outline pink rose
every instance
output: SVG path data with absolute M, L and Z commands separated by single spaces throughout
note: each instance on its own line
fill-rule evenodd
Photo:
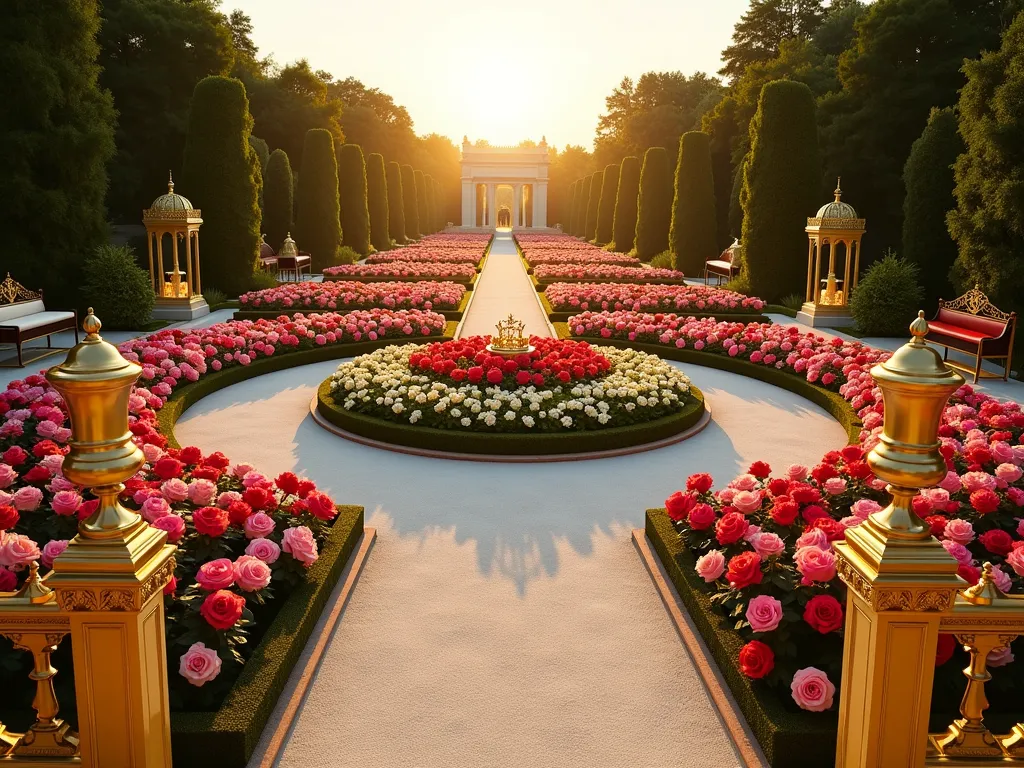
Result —
M 945 539 L 940 542 L 947 552 L 961 565 L 971 565 L 973 562 L 973 558 L 969 550 L 962 544 L 949 539 Z
M 785 542 L 777 534 L 769 532 L 758 532 L 749 540 L 755 551 L 760 555 L 762 559 L 767 559 L 780 556 L 785 551 Z
M 217 488 L 216 484 L 209 480 L 203 479 L 194 479 L 188 485 L 187 491 L 189 500 L 195 505 L 200 507 L 211 506 L 217 495 Z
M 17 490 L 12 497 L 13 506 L 20 511 L 35 511 L 39 506 L 43 498 L 43 494 L 41 490 L 33 486 L 26 486 Z
M 1004 593 L 1009 593 L 1012 589 L 1013 586 L 1011 577 L 1000 568 L 1000 566 L 994 566 L 992 569 L 991 574 L 993 582 L 998 589 Z
M 747 473 L 739 476 L 732 481 L 729 485 L 738 491 L 752 491 L 758 486 L 758 479 L 752 474 Z
M 1014 656 L 1009 646 L 998 648 L 991 650 L 987 657 L 987 667 L 992 668 L 996 668 L 1008 665 L 1014 661 Z
M 797 550 L 806 547 L 814 547 L 824 550 L 829 550 L 831 546 L 826 532 L 818 527 L 813 529 L 807 529 L 797 540 L 795 546 Z
M 796 671 L 791 686 L 792 697 L 799 707 L 808 711 L 819 712 L 827 710 L 832 706 L 835 687 L 828 678 L 825 672 L 813 667 L 809 667 Z
M 142 503 L 141 510 L 141 514 L 146 521 L 152 523 L 159 518 L 171 514 L 172 512 L 171 506 L 165 498 L 161 496 L 151 496 Z
M 318 552 L 316 542 L 310 529 L 305 526 L 286 528 L 283 534 L 282 545 L 283 551 L 290 554 L 297 560 L 308 567 L 318 560 Z
M 1024 472 L 1018 467 L 1009 463 L 1005 463 L 997 466 L 995 470 L 995 474 L 998 479 L 1010 484 L 1019 480 Z
M 38 560 L 41 556 L 41 551 L 35 542 L 26 535 L 7 533 L 0 533 L 0 565 L 15 571 L 20 570 L 32 562 Z
M 928 502 L 933 510 L 940 511 L 944 510 L 950 499 L 950 492 L 943 488 L 930 488 L 922 491 L 921 494 Z
M 171 502 L 180 502 L 185 501 L 188 497 L 188 487 L 186 483 L 178 478 L 173 478 L 164 482 L 160 487 L 160 491 L 167 500 Z
M 846 489 L 847 485 L 846 480 L 840 477 L 834 477 L 826 480 L 823 485 L 825 492 L 831 495 L 837 495 L 843 493 Z
M 241 591 L 254 592 L 265 588 L 271 581 L 271 570 L 268 564 L 260 558 L 246 554 L 239 557 L 233 565 L 235 583 Z
M 959 477 L 956 472 L 948 471 L 944 479 L 939 484 L 940 487 L 946 490 L 950 493 L 954 493 L 961 490 L 961 482 Z
M 1019 576 L 1024 576 L 1024 548 L 1017 548 L 1012 550 L 1006 557 L 1006 564 L 1013 568 L 1014 572 Z
M 809 471 L 807 466 L 796 464 L 791 464 L 786 471 L 786 478 L 792 481 L 803 480 L 807 477 Z
M 746 618 L 754 632 L 769 632 L 775 630 L 781 622 L 783 609 L 780 601 L 768 595 L 759 595 L 749 601 L 745 614 Z
M 796 550 L 794 557 L 797 569 L 804 578 L 804 582 L 828 582 L 836 576 L 835 557 L 831 550 L 824 550 L 814 546 L 805 546 Z
M 180 659 L 179 674 L 186 678 L 191 684 L 200 687 L 218 676 L 221 670 L 222 662 L 215 650 L 206 647 L 205 643 L 199 642 L 192 645 Z
M 851 506 L 851 511 L 855 516 L 866 519 L 869 515 L 882 509 L 881 505 L 870 499 L 860 499 Z
M 179 515 L 172 513 L 157 518 L 150 523 L 152 527 L 166 531 L 168 543 L 173 544 L 177 543 L 185 533 L 185 522 Z
M 233 491 L 221 492 L 216 500 L 216 504 L 218 507 L 225 508 L 229 507 L 231 503 L 242 500 L 242 496 L 239 492 Z
M 0 463 L 0 488 L 8 488 L 15 482 L 19 475 L 11 466 L 5 463 Z
M 726 561 L 722 552 L 714 548 L 696 560 L 695 572 L 706 582 L 710 583 L 716 580 L 724 573 L 726 565 Z
M 266 538 L 256 538 L 249 542 L 245 550 L 245 554 L 258 558 L 269 565 L 277 561 L 281 551 L 279 545 L 275 542 Z
M 965 473 L 960 479 L 963 486 L 968 492 L 973 492 L 977 490 L 995 490 L 997 485 L 994 477 L 985 472 L 977 471 Z
M 272 518 L 264 512 L 258 512 L 247 517 L 244 523 L 244 529 L 246 537 L 250 539 L 264 538 L 270 535 L 274 530 L 275 524 Z
M 762 496 L 760 491 L 752 491 L 743 490 L 736 492 L 732 499 L 732 505 L 740 512 L 747 514 L 757 511 L 761 507 Z
M 198 570 L 196 580 L 200 587 L 207 591 L 212 592 L 230 587 L 235 581 L 232 561 L 226 558 L 220 558 L 204 563 Z
M 51 507 L 56 514 L 63 516 L 69 516 L 75 514 L 82 504 L 83 500 L 81 495 L 71 490 L 63 490 L 55 493 L 51 501 Z
M 68 547 L 69 540 L 51 540 L 44 545 L 40 559 L 41 563 L 48 568 L 52 568 L 54 559 L 62 553 Z
M 736 489 L 731 487 L 727 487 L 717 492 L 717 497 L 721 503 L 726 505 L 731 503 L 736 493 Z
M 975 533 L 971 523 L 962 519 L 952 519 L 947 522 L 943 534 L 944 538 L 965 545 L 965 546 L 973 541 L 975 537 Z
M 238 463 L 231 470 L 231 474 L 238 479 L 242 479 L 247 473 L 255 471 L 255 467 L 250 464 L 244 463 Z

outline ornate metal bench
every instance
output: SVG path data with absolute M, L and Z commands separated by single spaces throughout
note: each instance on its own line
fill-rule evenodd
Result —
M 1004 313 L 990 303 L 987 296 L 976 286 L 971 290 L 953 301 L 939 301 L 939 309 L 933 320 L 929 321 L 929 331 L 928 341 L 945 347 L 944 359 L 947 365 L 973 374 L 975 383 L 981 378 L 1001 378 L 1006 381 L 1010 372 L 1017 313 Z M 950 348 L 975 356 L 976 363 L 973 369 L 948 360 L 948 352 Z M 982 372 L 982 362 L 986 359 L 1005 359 L 1003 375 Z
M 35 360 L 63 349 L 52 348 L 51 335 L 62 331 L 73 330 L 78 344 L 78 328 L 77 313 L 73 311 L 46 311 L 41 290 L 37 293 L 29 291 L 11 278 L 9 273 L 6 278 L 0 285 L 0 344 L 12 344 L 16 347 L 18 360 L 17 367 L 24 367 L 22 344 L 43 337 L 47 337 L 47 351 L 31 359 Z M 0 367 L 15 367 L 8 364 L 0 364 Z
M 715 275 L 718 279 L 718 285 L 722 284 L 723 279 L 731 280 L 740 270 L 740 266 L 736 258 L 742 247 L 736 240 L 731 246 L 723 251 L 717 259 L 707 260 L 705 264 L 704 277 L 705 284 L 709 284 L 709 275 Z

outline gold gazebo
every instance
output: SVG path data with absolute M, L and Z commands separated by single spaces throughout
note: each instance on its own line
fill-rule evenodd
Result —
M 202 296 L 199 251 L 199 229 L 202 222 L 201 211 L 194 208 L 188 199 L 174 192 L 174 183 L 169 174 L 168 192 L 155 200 L 149 208 L 143 211 L 143 221 L 147 230 L 149 265 L 151 280 L 156 298 L 153 313 L 154 319 L 177 320 L 191 320 L 208 314 L 211 310 Z M 164 253 L 164 240 L 170 235 L 170 253 Z
M 858 281 L 861 243 L 866 228 L 864 219 L 858 218 L 854 208 L 841 200 L 841 186 L 837 181 L 834 201 L 822 206 L 814 218 L 808 218 L 805 230 L 809 238 L 808 268 L 805 303 L 797 316 L 798 320 L 813 327 L 840 327 L 853 325 L 849 304 L 849 298 Z

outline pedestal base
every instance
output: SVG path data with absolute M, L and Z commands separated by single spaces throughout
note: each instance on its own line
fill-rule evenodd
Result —
M 155 320 L 164 320 L 185 321 L 197 319 L 210 313 L 210 307 L 202 296 L 195 296 L 190 299 L 168 299 L 156 298 L 151 317 Z
M 854 322 L 848 306 L 836 307 L 829 307 L 816 305 L 812 302 L 806 302 L 797 314 L 796 318 L 799 323 L 813 327 L 835 328 L 853 326 Z

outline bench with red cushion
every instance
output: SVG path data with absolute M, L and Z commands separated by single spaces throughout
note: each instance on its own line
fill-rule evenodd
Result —
M 1016 313 L 1004 314 L 990 304 L 984 294 L 976 288 L 956 300 L 949 302 L 940 301 L 938 313 L 929 323 L 928 341 L 946 347 L 945 358 L 948 364 L 948 350 L 951 348 L 975 356 L 976 364 L 973 370 L 975 383 L 981 377 L 997 377 L 983 374 L 981 368 L 983 359 L 1005 359 L 1005 367 L 1002 377 L 1005 381 L 1009 376 L 1016 319 Z
M 710 274 L 719 276 L 719 284 L 723 277 L 731 279 L 735 274 L 739 272 L 739 266 L 733 263 L 733 253 L 732 249 L 727 249 L 716 259 L 706 261 L 704 277 L 706 283 Z

